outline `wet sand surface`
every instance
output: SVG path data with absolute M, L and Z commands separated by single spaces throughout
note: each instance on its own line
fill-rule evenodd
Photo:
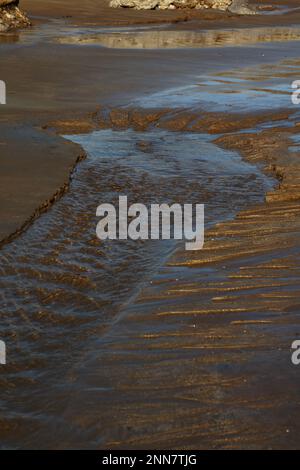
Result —
M 118 194 L 127 194 L 130 203 L 178 203 L 206 201 L 208 214 L 207 224 L 233 216 L 239 208 L 247 207 L 250 201 L 260 201 L 265 190 L 271 185 L 256 168 L 243 162 L 237 153 L 222 150 L 210 142 L 212 138 L 206 135 L 182 134 L 165 131 L 142 132 L 104 130 L 91 135 L 72 137 L 75 141 L 82 143 L 89 156 L 77 169 L 69 192 L 48 214 L 41 217 L 27 233 L 1 250 L 1 308 L 3 312 L 1 335 L 13 348 L 10 354 L 11 365 L 5 367 L 2 399 L 7 410 L 12 410 L 20 416 L 19 420 L 7 413 L 3 415 L 5 431 L 1 437 L 3 445 L 10 446 L 16 442 L 16 428 L 12 425 L 17 423 L 17 443 L 24 446 L 59 446 L 68 440 L 68 445 L 93 446 L 111 427 L 106 425 L 101 433 L 89 426 L 84 433 L 64 415 L 64 408 L 83 387 L 77 384 L 76 365 L 84 365 L 90 352 L 98 355 L 102 338 L 106 336 L 108 330 L 117 326 L 123 306 L 129 303 L 174 249 L 174 242 L 99 242 L 95 236 L 95 210 L 98 203 L 107 201 L 117 204 Z M 86 406 L 80 411 L 76 410 L 77 420 L 86 419 Z M 13 385 L 22 392 L 18 399 L 12 389 Z M 100 369 L 98 387 L 102 388 L 102 373 Z M 51 439 L 48 432 L 56 430 Z
M 75 145 L 66 145 L 62 138 L 48 135 L 25 125 L 13 126 L 1 122 L 1 181 L 0 192 L 1 208 L 0 231 L 0 240 L 10 241 L 21 231 L 28 227 L 32 221 L 54 203 L 68 188 L 70 179 L 69 174 L 71 170 L 84 155 L 82 149 Z M 41 158 L 41 155 L 47 155 L 47 158 Z M 53 188 L 58 188 L 54 193 Z
M 71 10 L 69 2 L 24 0 L 23 7 L 31 13 L 34 26 L 32 30 L 0 35 L 0 52 L 6 67 L 1 67 L 1 79 L 7 82 L 7 106 L 0 108 L 0 122 L 6 122 L 16 128 L 17 133 L 22 132 L 22 122 L 34 128 L 33 133 L 36 137 L 41 126 L 46 125 L 54 119 L 78 118 L 87 130 L 86 118 L 82 116 L 85 111 L 93 114 L 98 105 L 120 105 L 133 99 L 138 95 L 150 94 L 163 89 L 194 83 L 198 75 L 207 71 L 279 60 L 283 59 L 288 53 L 276 43 L 265 50 L 251 47 L 238 51 L 212 49 L 208 52 L 202 47 L 196 50 L 186 49 L 179 54 L 177 50 L 122 50 L 108 51 L 102 48 L 80 48 L 55 43 L 76 34 L 81 38 L 91 34 L 91 28 L 98 34 L 99 28 L 108 27 L 106 38 L 111 32 L 111 24 L 118 25 L 118 18 L 122 19 L 121 24 L 140 23 L 145 28 L 159 28 L 152 36 L 157 37 L 163 25 L 152 25 L 152 22 L 173 21 L 174 15 L 187 15 L 187 11 L 149 12 L 110 9 L 105 2 L 88 1 L 83 3 L 79 1 L 72 2 Z M 73 147 L 73 158 L 70 144 L 64 155 L 64 143 L 61 150 L 60 169 L 56 166 L 50 171 L 55 174 L 58 169 L 61 173 L 50 179 L 45 175 L 43 162 L 35 164 L 45 154 L 33 146 L 28 133 L 23 153 L 15 152 L 15 170 L 26 166 L 28 175 L 32 174 L 32 198 L 23 198 L 23 186 L 14 184 L 14 205 L 11 197 L 9 208 L 2 202 L 0 210 L 1 228 L 1 241 L 9 238 L 13 229 L 21 229 L 32 217 L 33 206 L 37 209 L 49 201 L 49 194 L 56 195 L 68 184 L 70 170 L 81 155 L 80 149 Z M 290 11 L 280 15 L 261 14 L 254 18 L 220 14 L 219 12 L 191 12 L 197 16 L 191 21 L 182 21 L 165 27 L 173 31 L 170 35 L 178 34 L 182 31 L 191 30 L 192 38 L 195 31 L 204 29 L 241 28 L 276 25 L 282 27 L 292 26 L 299 22 L 300 12 L 292 11 L 297 3 L 290 1 L 284 7 Z M 290 47 L 288 56 L 298 57 L 296 41 Z M 12 188 L 7 188 L 7 179 L 2 178 L 1 183 L 2 192 L 11 192 Z M 5 148 L 8 156 L 13 153 L 7 136 Z M 220 37 L 213 40 L 218 42 L 229 35 L 225 29 Z M 280 37 L 289 35 L 288 31 L 280 29 L 278 33 Z M 240 40 L 243 33 L 239 30 L 235 43 Z M 0 168 L 0 175 L 6 175 L 6 168 Z M 13 213 L 18 227 L 11 224 Z M 204 36 L 209 42 L 211 37 L 211 33 Z M 55 144 L 58 152 L 58 140 Z
M 178 23 L 180 28 L 182 22 L 193 20 L 197 21 L 197 25 L 201 28 L 230 27 L 252 25 L 290 24 L 294 21 L 297 24 L 300 13 L 298 0 L 275 0 L 269 3 L 261 0 L 254 1 L 250 0 L 249 3 L 256 5 L 261 13 L 259 17 L 255 15 L 245 16 L 244 17 L 227 12 L 222 12 L 215 10 L 191 10 L 187 9 L 167 10 L 157 10 L 153 11 L 149 10 L 117 9 L 112 9 L 108 7 L 109 0 L 85 0 L 84 3 L 80 0 L 74 0 L 71 7 L 68 1 L 52 0 L 40 0 L 38 3 L 34 0 L 23 0 L 22 3 L 24 9 L 32 13 L 37 20 L 42 21 L 48 18 L 65 18 L 69 22 L 76 25 L 118 25 L 164 23 Z M 273 9 L 264 8 L 271 3 Z
M 14 152 L 15 157 L 14 170 L 18 177 L 18 169 L 26 166 L 28 175 L 35 176 L 30 181 L 32 188 L 32 199 L 23 198 L 23 186 L 14 184 L 14 198 L 9 201 L 10 209 L 2 202 L 0 210 L 1 228 L 1 240 L 6 239 L 12 234 L 11 217 L 14 213 L 20 228 L 31 219 L 33 207 L 38 208 L 49 200 L 49 194 L 56 194 L 68 183 L 70 170 L 82 154 L 81 149 L 68 147 L 61 141 L 61 151 L 58 150 L 59 141 L 55 136 L 53 143 L 56 152 L 61 155 L 59 167 L 55 165 L 51 172 L 57 176 L 51 180 L 44 170 L 45 163 L 37 164 L 38 160 L 45 158 L 45 153 L 40 151 L 39 147 L 31 144 L 34 138 L 42 140 L 45 133 L 41 128 L 56 120 L 79 120 L 84 131 L 91 127 L 90 122 L 99 106 L 117 106 L 134 101 L 139 96 L 148 96 L 161 90 L 196 84 L 199 76 L 204 73 L 267 62 L 281 60 L 288 56 L 298 57 L 298 42 L 268 44 L 238 48 L 238 54 L 231 47 L 221 48 L 211 48 L 208 52 L 205 48 L 177 50 L 111 50 L 99 47 L 80 47 L 69 45 L 57 44 L 57 39 L 70 33 L 60 21 L 38 29 L 22 33 L 20 41 L 13 37 L 13 42 L 0 43 L 0 50 L 5 58 L 5 68 L 1 69 L 1 79 L 7 83 L 7 105 L 0 108 L 0 121 L 4 126 L 11 125 L 20 135 L 24 121 L 26 122 L 28 140 L 24 139 L 23 152 L 16 152 L 10 147 L 8 136 L 4 147 L 8 157 Z M 12 192 L 12 187 L 7 188 L 6 170 L 4 158 L 0 174 L 0 185 L 3 192 Z M 29 135 L 30 127 L 34 128 L 32 139 Z M 68 66 L 63 65 L 67 56 Z M 120 86 L 120 76 L 122 76 L 122 86 Z M 178 104 L 186 107 L 186 102 Z
M 169 50 L 124 50 L 61 44 L 56 40 L 69 35 L 60 22 L 41 26 L 41 40 L 34 31 L 0 43 L 0 53 L 6 57 L 6 67 L 0 73 L 10 86 L 8 107 L 1 108 L 1 201 L 2 239 L 14 231 L 56 193 L 55 201 L 68 186 L 70 170 L 86 152 L 87 158 L 75 168 L 69 192 L 17 239 L 1 248 L 1 284 L 0 307 L 2 319 L 1 339 L 7 340 L 10 361 L 1 374 L 1 447 L 7 448 L 299 448 L 298 370 L 290 362 L 290 345 L 299 334 L 298 314 L 299 276 L 299 145 L 297 108 L 291 105 L 290 83 L 299 77 L 298 40 L 248 46 Z M 140 202 L 177 200 L 207 204 L 207 230 L 204 250 L 189 254 L 173 243 L 100 243 L 95 236 L 95 211 L 99 202 L 125 193 Z M 7 190 L 19 179 L 21 192 Z M 47 14 L 44 1 L 35 14 Z M 61 71 L 57 81 L 57 65 L 68 61 Z M 70 135 L 64 140 L 54 132 Z M 267 14 L 261 21 L 274 22 Z M 290 22 L 280 16 L 279 24 Z M 91 34 L 86 30 L 76 34 Z

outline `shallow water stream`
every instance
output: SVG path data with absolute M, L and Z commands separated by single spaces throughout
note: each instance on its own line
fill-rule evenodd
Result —
M 237 153 L 223 150 L 214 145 L 209 135 L 172 133 L 164 131 L 143 132 L 103 130 L 87 135 L 67 137 L 82 145 L 88 153 L 88 158 L 77 168 L 69 193 L 15 242 L 7 246 L 0 252 L 1 280 L 0 307 L 2 323 L 1 336 L 7 343 L 9 358 L 6 374 L 0 377 L 4 391 L 1 397 L 2 411 L 0 428 L 8 430 L 2 440 L 2 446 L 30 444 L 33 438 L 23 435 L 24 429 L 29 427 L 35 435 L 38 431 L 42 443 L 50 427 L 58 425 L 59 417 L 70 398 L 66 390 L 72 393 L 72 370 L 75 364 L 84 363 L 85 354 L 93 350 L 97 356 L 95 344 L 117 320 L 124 304 L 129 303 L 177 245 L 171 241 L 112 241 L 100 242 L 96 237 L 96 207 L 103 202 L 117 203 L 119 195 L 127 195 L 130 203 L 206 203 L 206 226 L 225 218 L 232 217 L 237 211 L 263 199 L 263 194 L 272 183 L 254 167 L 242 161 Z M 46 434 L 40 434 L 42 428 Z

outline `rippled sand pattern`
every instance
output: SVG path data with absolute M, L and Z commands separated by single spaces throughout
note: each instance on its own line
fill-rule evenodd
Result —
M 300 166 L 294 155 L 288 153 L 281 141 L 289 136 L 268 130 L 261 133 L 257 140 L 250 135 L 229 137 L 236 145 L 247 142 L 247 158 L 282 164 L 283 160 L 293 165 L 291 175 L 285 165 L 286 181 L 277 191 L 268 195 L 267 203 L 241 212 L 234 220 L 220 223 L 207 233 L 204 250 L 194 253 L 178 252 L 125 311 L 116 328 L 110 330 L 97 358 L 90 357 L 76 373 L 86 388 L 70 404 L 65 414 L 72 423 L 81 424 L 76 415 L 83 401 L 88 402 L 91 412 L 86 412 L 84 425 L 98 435 L 105 429 L 104 437 L 96 443 L 106 448 L 240 449 L 299 448 L 299 369 L 291 364 L 291 344 L 300 334 L 299 312 L 300 268 L 299 238 L 300 234 L 299 182 Z M 290 177 L 294 181 L 293 193 L 287 191 Z M 114 409 L 114 422 L 109 427 L 110 409 Z M 99 387 L 98 373 L 101 369 L 101 391 Z M 95 416 L 97 405 L 102 407 Z
M 86 385 L 76 383 L 75 366 L 81 364 L 86 371 L 85 358 L 93 351 L 96 357 L 109 329 L 113 329 L 125 304 L 132 300 L 146 280 L 150 278 L 174 247 L 173 243 L 141 242 L 100 242 L 95 235 L 96 220 L 95 216 L 96 208 L 100 202 L 117 202 L 119 194 L 127 194 L 130 202 L 173 202 L 206 203 L 213 208 L 208 213 L 208 223 L 232 214 L 252 201 L 260 201 L 267 183 L 255 167 L 242 162 L 237 153 L 220 149 L 212 143 L 210 137 L 206 135 L 170 133 L 163 131 L 142 134 L 131 131 L 115 132 L 108 130 L 89 136 L 72 137 L 76 142 L 84 142 L 90 156 L 76 170 L 69 193 L 17 240 L 3 248 L 0 255 L 1 288 L 0 292 L 1 338 L 7 342 L 8 363 L 0 378 L 2 411 L 0 421 L 1 445 L 5 447 L 27 447 L 60 446 L 60 442 L 74 444 L 78 437 L 80 444 L 94 446 L 96 441 L 103 438 L 103 433 L 86 428 L 86 435 L 82 435 L 81 424 L 70 423 L 64 412 L 70 402 Z M 77 420 L 84 422 L 88 405 L 82 404 L 81 411 L 77 410 Z M 97 372 L 97 387 L 106 389 L 100 366 Z

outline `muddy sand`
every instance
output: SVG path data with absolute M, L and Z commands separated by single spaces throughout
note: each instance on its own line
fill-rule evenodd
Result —
M 68 39 L 84 27 L 172 22 L 171 31 L 236 28 L 289 27 L 298 23 L 299 11 L 245 18 L 211 12 L 151 12 L 117 11 L 97 6 L 98 2 L 72 2 L 72 13 L 68 2 L 24 1 L 22 6 L 33 15 L 34 30 L 8 35 L 0 44 L 5 69 L 1 67 L 1 79 L 7 81 L 8 105 L 0 108 L 1 148 L 0 175 L 1 218 L 0 237 L 3 243 L 2 272 L 4 339 L 17 342 L 11 362 L 1 378 L 5 407 L 0 434 L 4 447 L 167 448 L 299 448 L 298 369 L 290 362 L 290 345 L 299 334 L 298 308 L 299 304 L 299 162 L 297 109 L 290 106 L 289 90 L 291 80 L 297 79 L 299 41 L 286 30 L 269 32 L 258 46 L 257 37 L 236 47 L 241 34 L 229 45 L 215 38 L 211 47 L 139 50 L 128 44 L 126 49 L 80 46 Z M 72 171 L 85 154 L 81 145 L 63 139 L 60 134 L 78 134 L 110 129 L 117 131 L 132 129 L 146 133 L 156 129 L 173 132 L 211 135 L 219 148 L 237 152 L 271 178 L 274 186 L 260 202 L 238 213 L 233 219 L 218 223 L 207 231 L 204 251 L 192 255 L 178 249 L 130 301 L 124 296 L 122 305 L 117 305 L 114 320 L 96 329 L 93 314 L 110 307 L 94 300 L 90 284 L 84 298 L 82 289 L 89 278 L 70 272 L 53 273 L 50 267 L 58 263 L 59 254 L 76 239 L 60 239 L 44 256 L 35 238 L 42 229 L 43 216 L 31 236 L 29 223 L 68 190 Z M 210 87 L 210 80 L 240 80 L 239 71 L 251 75 L 247 88 L 263 95 L 262 104 L 251 107 L 252 95 L 233 106 L 234 84 L 215 103 L 208 92 L 208 102 L 192 88 L 197 83 Z M 83 353 L 80 345 L 76 365 L 71 364 L 67 375 L 51 360 L 48 365 L 42 352 L 56 351 L 68 362 L 68 352 L 75 348 L 70 338 L 64 348 L 55 341 L 56 325 L 62 329 L 68 325 L 77 341 L 87 341 L 89 335 L 101 333 L 96 347 Z M 74 314 L 72 291 L 62 292 L 67 284 L 78 290 L 76 302 L 89 318 L 84 319 Z M 93 255 L 95 240 L 89 240 L 88 250 L 84 247 L 81 270 Z M 37 268 L 26 248 L 30 246 L 44 268 Z M 56 237 L 62 228 L 55 227 L 47 233 L 48 241 Z M 38 287 L 34 294 L 28 280 L 50 283 Z M 84 222 L 78 218 L 78 239 L 85 232 Z M 29 231 L 9 245 L 5 244 L 29 226 Z M 274 75 L 282 82 L 272 90 Z M 284 2 L 284 7 L 297 7 L 297 2 Z M 64 318 L 59 318 L 60 303 L 64 305 Z M 24 346 L 29 359 L 24 370 Z M 13 297 L 9 297 L 12 283 L 16 285 Z M 96 31 L 85 30 L 87 40 Z M 101 248 L 97 247 L 97 255 L 101 261 Z M 42 339 L 43 332 L 48 338 L 47 345 Z M 112 189 L 121 182 L 112 180 Z M 206 75 L 206 85 L 198 77 Z

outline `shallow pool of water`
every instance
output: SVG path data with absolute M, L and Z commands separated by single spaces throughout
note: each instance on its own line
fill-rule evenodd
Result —
M 197 77 L 194 84 L 173 88 L 166 89 L 134 100 L 133 104 L 147 108 L 163 107 L 170 108 L 191 108 L 195 107 L 213 112 L 226 112 L 233 113 L 273 111 L 290 108 L 297 112 L 297 106 L 293 105 L 291 98 L 294 90 L 291 85 L 300 75 L 300 63 L 298 59 L 290 59 L 277 64 L 267 64 L 231 70 L 214 74 L 207 74 Z

